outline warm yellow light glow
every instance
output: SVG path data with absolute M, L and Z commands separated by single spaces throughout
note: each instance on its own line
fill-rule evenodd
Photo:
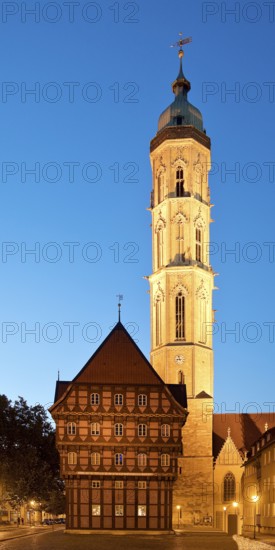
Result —
M 251 497 L 251 500 L 256 503 L 259 499 L 259 496 L 257 495 L 255 495 Z
M 181 506 L 179 505 L 176 506 L 177 510 L 180 510 Z
M 224 506 L 223 509 L 225 512 L 227 510 L 226 506 Z
M 233 507 L 238 507 L 238 502 L 234 501 L 233 503 Z
M 30 503 L 33 507 L 35 505 L 35 501 L 33 500 L 31 500 Z

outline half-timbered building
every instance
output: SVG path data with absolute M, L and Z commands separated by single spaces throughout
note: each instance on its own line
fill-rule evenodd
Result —
M 182 452 L 181 430 L 187 417 L 185 384 L 165 384 L 139 349 L 122 324 L 118 323 L 103 343 L 71 382 L 57 381 L 55 402 L 50 411 L 56 423 L 57 447 L 60 454 L 61 473 L 65 481 L 67 506 L 67 530 L 154 530 L 169 531 L 172 527 L 172 494 L 173 484 L 177 476 L 177 461 Z

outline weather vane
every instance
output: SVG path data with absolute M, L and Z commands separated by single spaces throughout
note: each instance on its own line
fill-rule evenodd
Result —
M 171 47 L 178 47 L 179 49 L 179 58 L 181 59 L 183 57 L 184 53 L 182 48 L 183 46 L 192 42 L 192 37 L 184 38 L 182 38 L 183 34 L 181 31 L 179 34 L 180 38 L 179 41 L 174 44 L 171 45 Z
M 123 296 L 122 294 L 118 294 L 117 297 L 119 301 L 118 306 L 118 319 L 120 323 L 121 315 L 121 303 L 119 303 L 123 300 Z

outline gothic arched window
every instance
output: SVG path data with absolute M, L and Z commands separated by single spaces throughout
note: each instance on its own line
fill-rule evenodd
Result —
M 176 339 L 184 339 L 185 335 L 185 299 L 181 291 L 177 294 L 177 295 L 175 299 L 175 314 L 176 332 L 175 330 L 176 335 Z
M 162 202 L 164 199 L 164 174 L 162 173 L 161 172 L 158 176 L 157 180 L 158 184 L 158 203 Z
M 200 228 L 196 228 L 196 261 L 201 262 L 202 260 L 202 231 Z
M 162 328 L 161 309 L 161 296 L 159 295 L 156 300 L 155 304 L 156 312 L 155 310 L 156 318 L 156 346 L 157 346 L 161 345 L 162 341 Z
M 163 226 L 159 225 L 158 229 L 157 230 L 157 268 L 159 268 L 163 266 L 163 251 L 164 247 L 163 230 Z
M 176 197 L 183 197 L 184 195 L 184 173 L 183 169 L 179 166 L 176 171 Z
M 225 475 L 223 485 L 224 502 L 234 501 L 236 497 L 236 484 L 234 475 L 230 472 L 229 472 Z

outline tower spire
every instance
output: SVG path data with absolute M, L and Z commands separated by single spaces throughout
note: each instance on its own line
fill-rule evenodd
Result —
M 183 46 L 192 42 L 192 37 L 184 38 L 182 38 L 183 34 L 182 32 L 179 33 L 180 39 L 174 44 L 170 46 L 173 47 L 177 47 L 178 49 L 178 56 L 180 60 L 180 64 L 179 73 L 176 79 L 173 83 L 172 86 L 173 91 L 176 95 L 180 92 L 178 91 L 183 88 L 188 92 L 191 88 L 190 82 L 185 78 L 183 71 L 182 64 L 182 60 L 184 55 Z

